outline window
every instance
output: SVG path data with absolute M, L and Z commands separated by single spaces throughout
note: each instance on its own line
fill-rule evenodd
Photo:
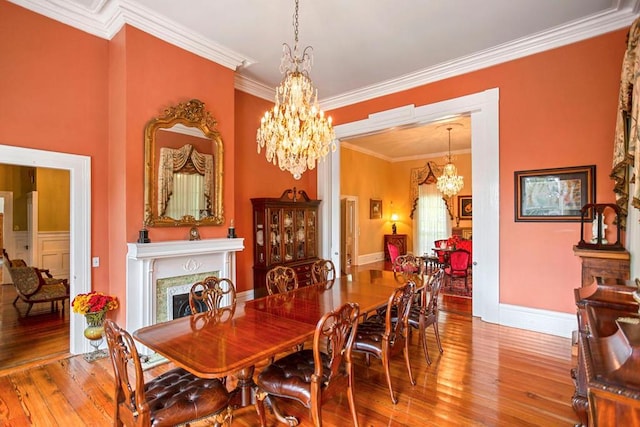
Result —
M 435 240 L 446 239 L 451 236 L 451 223 L 445 202 L 442 197 L 442 193 L 438 191 L 435 184 L 425 184 L 419 186 L 419 194 L 417 208 L 417 225 L 414 229 L 414 240 L 415 244 L 414 251 L 417 254 L 431 254 Z

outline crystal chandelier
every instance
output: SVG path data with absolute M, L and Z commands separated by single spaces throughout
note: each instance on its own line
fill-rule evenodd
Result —
M 447 159 L 447 163 L 444 167 L 442 175 L 437 180 L 437 189 L 444 194 L 445 197 L 449 198 L 457 194 L 463 188 L 463 177 L 458 175 L 456 166 L 452 163 L 451 148 L 451 138 L 450 133 L 452 129 L 451 127 L 447 128 L 449 135 L 449 153 Z
M 331 117 L 325 117 L 323 112 L 319 107 L 317 99 L 317 91 L 314 87 L 309 75 L 313 59 L 311 53 L 312 47 L 308 46 L 300 53 L 298 49 L 298 0 L 295 0 L 294 29 L 295 41 L 293 49 L 287 44 L 283 43 L 283 54 L 280 66 L 280 72 L 286 75 L 276 90 L 275 103 L 274 107 L 264 115 L 257 133 L 258 153 L 266 146 L 266 156 L 267 160 L 290 172 L 298 180 L 307 169 L 314 169 L 317 160 L 327 155 L 330 149 L 335 151 L 336 147 L 334 140 L 335 136 L 331 123 Z

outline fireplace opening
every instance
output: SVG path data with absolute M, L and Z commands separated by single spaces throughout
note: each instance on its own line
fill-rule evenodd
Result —
M 173 302 L 173 309 L 172 318 L 175 319 L 191 315 L 192 313 L 189 302 L 189 294 L 181 294 L 172 296 Z M 200 313 L 207 310 L 206 305 L 201 301 L 196 300 L 196 304 Z M 201 295 L 203 291 L 200 291 L 195 294 Z

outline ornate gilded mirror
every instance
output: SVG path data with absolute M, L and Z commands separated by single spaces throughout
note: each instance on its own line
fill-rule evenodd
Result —
M 223 149 L 221 137 L 216 127 L 217 123 L 206 109 L 204 103 L 196 99 L 167 108 L 162 116 L 150 120 L 145 129 L 145 201 L 144 222 L 145 226 L 188 226 L 219 225 L 224 222 L 223 211 Z

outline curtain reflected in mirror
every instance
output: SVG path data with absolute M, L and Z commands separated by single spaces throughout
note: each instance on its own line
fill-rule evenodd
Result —
M 145 225 L 156 226 L 203 225 L 217 225 L 223 223 L 222 194 L 222 144 L 218 131 L 213 129 L 216 123 L 204 109 L 204 104 L 197 100 L 192 100 L 187 103 L 166 109 L 165 116 L 150 121 L 145 132 Z

